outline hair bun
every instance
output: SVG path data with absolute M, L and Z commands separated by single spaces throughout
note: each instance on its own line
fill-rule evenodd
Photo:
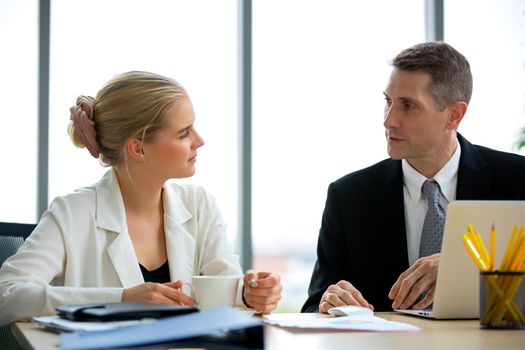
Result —
M 93 157 L 98 158 L 100 154 L 100 147 L 96 139 L 97 133 L 95 129 L 95 125 L 93 112 L 94 108 L 94 98 L 90 96 L 84 96 L 82 95 L 77 98 L 76 105 L 70 108 L 71 115 L 70 118 L 73 122 L 75 135 L 77 136 L 79 140 L 89 151 Z

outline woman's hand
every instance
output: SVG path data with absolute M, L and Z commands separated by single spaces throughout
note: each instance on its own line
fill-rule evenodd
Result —
M 281 297 L 282 286 L 280 280 L 280 276 L 277 274 L 269 272 L 259 272 L 250 270 L 245 273 L 243 286 L 243 300 L 247 306 L 263 313 L 268 313 L 275 309 Z
M 142 302 L 166 304 L 176 304 L 194 307 L 196 303 L 192 298 L 183 293 L 180 289 L 184 283 L 180 280 L 175 282 L 162 283 L 154 283 L 148 282 L 129 288 L 124 289 L 121 300 L 123 302 Z

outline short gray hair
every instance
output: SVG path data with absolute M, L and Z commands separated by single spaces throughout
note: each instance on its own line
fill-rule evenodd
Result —
M 431 78 L 428 88 L 429 93 L 434 97 L 436 108 L 441 111 L 451 104 L 458 101 L 462 101 L 468 104 L 471 98 L 473 85 L 473 81 L 469 63 L 465 57 L 450 45 L 443 42 L 428 42 L 417 44 L 400 52 L 392 61 L 391 65 L 396 68 L 401 70 L 416 71 L 420 70 L 429 73 Z

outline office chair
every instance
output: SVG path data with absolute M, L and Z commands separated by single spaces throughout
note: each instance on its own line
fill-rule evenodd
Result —
M 9 257 L 14 254 L 23 243 L 24 241 L 30 234 L 36 226 L 36 224 L 30 224 L 8 223 L 0 222 L 0 266 Z M 5 350 L 20 350 L 21 348 L 11 332 L 10 325 L 0 327 L 0 349 Z

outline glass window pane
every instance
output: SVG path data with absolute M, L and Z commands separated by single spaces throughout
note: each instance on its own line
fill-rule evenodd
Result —
M 387 157 L 383 125 L 383 92 L 391 69 L 387 62 L 401 50 L 425 39 L 423 1 L 400 1 L 288 0 L 266 0 L 254 3 L 253 55 L 253 226 L 256 267 L 281 270 L 284 282 L 283 301 L 279 309 L 283 311 L 297 311 L 306 299 L 308 285 L 316 255 L 316 245 L 328 184 L 349 172 L 365 167 Z
M 467 113 L 459 129 L 471 142 L 504 151 L 516 152 L 515 144 L 518 139 L 519 132 L 525 125 L 525 1 L 521 0 L 495 1 L 487 0 L 445 1 L 445 40 L 465 55 L 470 63 L 474 81 L 473 96 Z M 466 13 L 475 13 L 475 16 L 469 16 L 468 25 L 464 22 Z M 486 22 L 490 18 L 490 25 Z
M 26 222 L 31 223 L 37 220 L 36 188 L 37 184 L 37 158 L 38 90 L 38 0 L 1 0 L 0 5 L 0 45 L 2 54 L 0 56 L 0 99 L 2 107 L 2 136 L 0 140 L 0 148 L 4 151 L 2 157 L 3 166 L 0 175 L 0 192 L 2 199 L 0 203 L 0 221 L 7 222 Z
M 196 176 L 190 179 L 176 180 L 180 183 L 196 183 L 204 187 L 215 196 L 229 226 L 232 241 L 236 230 L 237 204 L 237 44 L 236 0 L 222 1 L 207 0 L 197 1 L 182 1 L 160 0 L 155 1 L 103 0 L 92 0 L 87 7 L 85 1 L 75 0 L 57 0 L 52 3 L 50 126 L 50 199 L 97 181 L 106 170 L 85 150 L 76 149 L 71 142 L 66 131 L 69 120 L 69 108 L 80 94 L 94 96 L 106 81 L 116 74 L 131 70 L 147 70 L 173 77 L 185 86 L 193 102 L 196 114 L 196 126 L 207 144 L 199 150 Z

